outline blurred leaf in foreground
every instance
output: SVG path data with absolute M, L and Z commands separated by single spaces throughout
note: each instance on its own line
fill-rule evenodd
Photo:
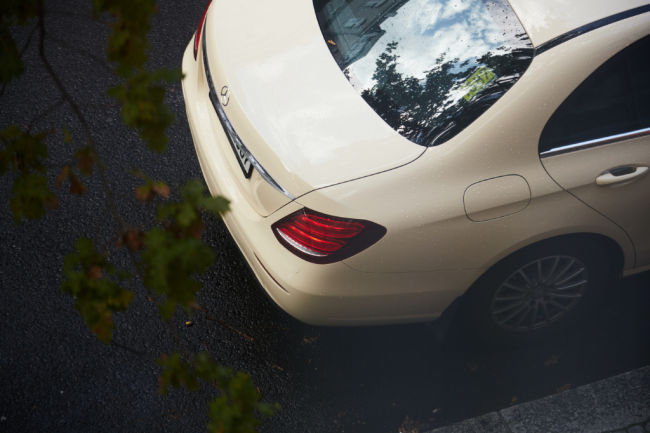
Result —
M 109 263 L 105 255 L 97 251 L 92 240 L 82 237 L 76 240 L 76 251 L 68 254 L 65 258 L 64 269 L 65 279 L 62 284 L 62 291 L 73 296 L 75 300 L 75 307 L 91 329 L 101 341 L 107 343 L 111 341 L 113 325 L 112 313 L 126 310 L 133 298 L 133 293 L 120 286 L 117 281 L 123 281 L 130 277 L 127 272 L 116 268 Z
M 44 161 L 47 157 L 47 147 L 44 141 L 49 132 L 33 134 L 24 131 L 15 124 L 0 132 L 0 176 L 11 169 L 14 176 L 14 183 L 10 201 L 10 205 L 15 222 L 20 222 L 23 218 L 30 219 L 36 219 L 42 217 L 47 209 L 57 208 L 58 203 L 57 198 L 49 188 Z
M 208 432 L 213 433 L 256 433 L 260 423 L 257 415 L 271 416 L 280 408 L 278 404 L 272 404 L 261 401 L 261 396 L 248 375 L 242 372 L 235 372 L 231 369 L 217 364 L 205 351 L 195 355 L 193 360 L 189 362 L 182 359 L 179 353 L 164 356 L 158 359 L 158 364 L 163 368 L 159 378 L 160 392 L 165 394 L 170 386 L 176 388 L 183 386 L 190 390 L 197 390 L 201 382 L 216 387 L 220 394 L 209 403 L 210 419 L 208 423 Z

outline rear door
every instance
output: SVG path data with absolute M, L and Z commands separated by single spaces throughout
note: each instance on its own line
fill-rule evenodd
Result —
M 635 246 L 636 258 L 635 267 L 650 265 L 650 35 L 646 35 L 619 52 L 594 71 L 558 108 L 549 120 L 542 133 L 539 144 L 540 158 L 549 175 L 562 187 L 589 206 L 601 213 L 625 230 Z

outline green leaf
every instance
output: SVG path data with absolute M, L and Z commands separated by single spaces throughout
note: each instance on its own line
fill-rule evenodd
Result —
M 44 215 L 47 208 L 54 208 L 58 205 L 56 197 L 49 189 L 47 183 L 47 177 L 42 173 L 32 172 L 25 175 L 18 176 L 14 182 L 10 204 L 11 210 L 16 223 L 20 222 L 23 218 L 30 219 L 36 219 L 40 218 Z
M 185 230 L 189 230 L 201 221 L 201 211 L 204 209 L 213 214 L 223 214 L 227 212 L 229 208 L 229 201 L 222 197 L 211 197 L 208 193 L 203 183 L 198 180 L 194 179 L 187 182 L 181 189 L 181 201 L 161 205 L 158 209 L 158 217 L 161 221 L 170 220 Z
M 24 65 L 14 39 L 13 38 L 6 27 L 0 22 L 0 83 L 6 83 L 19 76 L 24 72 Z
M 58 204 L 56 196 L 49 190 L 44 162 L 47 156 L 47 147 L 44 141 L 48 133 L 44 132 L 33 134 L 22 131 L 17 125 L 12 125 L 0 132 L 0 174 L 4 173 L 11 169 L 14 175 L 14 182 L 10 204 L 14 219 L 17 223 L 23 219 L 34 219 L 42 217 L 47 209 L 55 208 Z
M 170 319 L 177 305 L 189 310 L 191 305 L 195 300 L 195 293 L 201 288 L 201 284 L 194 278 L 195 274 L 203 272 L 211 265 L 214 259 L 214 255 L 210 248 L 197 239 L 191 238 L 178 238 L 171 232 L 157 227 L 145 233 L 144 248 L 141 255 L 141 263 L 145 285 L 161 295 L 165 296 L 165 300 L 160 308 L 161 315 L 166 319 Z
M 165 89 L 160 82 L 178 80 L 182 77 L 181 71 L 162 69 L 161 70 L 151 71 L 138 70 L 137 72 L 130 72 L 125 76 L 126 81 L 110 89 L 108 93 L 122 104 L 122 118 L 127 125 L 138 130 L 141 138 L 148 143 L 149 148 L 157 152 L 162 152 L 166 149 L 167 138 L 165 130 L 174 120 L 173 114 L 164 102 Z
M 31 171 L 38 171 L 45 174 L 45 167 L 43 162 L 47 157 L 47 147 L 44 140 L 50 132 L 43 132 L 35 134 L 31 134 L 23 131 L 16 125 L 12 125 L 0 132 L 0 143 L 3 145 L 0 148 L 0 169 L 4 172 L 10 168 L 15 172 L 19 172 L 25 175 Z
M 208 195 L 202 182 L 192 179 L 182 187 L 180 200 L 164 203 L 158 207 L 158 219 L 164 223 L 165 228 L 154 228 L 144 235 L 144 249 L 141 255 L 141 263 L 145 285 L 164 297 L 164 301 L 160 306 L 160 312 L 164 319 L 172 317 L 178 305 L 188 311 L 195 299 L 195 294 L 202 286 L 195 280 L 194 275 L 205 271 L 213 262 L 214 254 L 200 239 L 203 228 L 202 210 L 208 208 L 211 213 L 224 213 L 227 209 L 227 200 L 221 197 L 213 198 Z M 156 188 L 168 193 L 166 185 L 149 180 L 136 191 L 140 200 L 150 200 Z
M 136 189 L 136 198 L 141 202 L 148 202 L 152 201 L 156 196 L 161 197 L 164 199 L 168 199 L 170 195 L 171 191 L 168 185 L 161 181 L 156 181 L 147 177 L 140 172 L 136 175 L 139 177 L 145 179 L 145 183 L 137 188 Z
M 37 15 L 40 5 L 39 0 L 3 0 L 0 4 L 0 83 L 6 83 L 19 76 L 24 72 L 24 64 L 20 56 L 20 53 L 12 36 L 9 30 L 10 26 L 17 24 L 24 25 L 30 19 Z
M 64 280 L 60 289 L 75 298 L 75 307 L 91 330 L 102 341 L 106 343 L 110 342 L 112 338 L 113 322 L 113 312 L 126 311 L 133 298 L 133 293 L 121 287 L 119 281 L 123 281 L 131 275 L 123 270 L 117 269 L 107 260 L 105 254 L 98 253 L 92 240 L 81 237 L 75 242 L 76 251 L 66 255 L 64 262 Z
M 163 368 L 159 377 L 159 392 L 166 395 L 169 387 L 178 388 L 183 386 L 192 391 L 198 390 L 198 379 L 191 365 L 183 360 L 178 352 L 170 355 L 164 355 L 155 361 Z
M 209 406 L 210 420 L 208 424 L 208 431 L 215 433 L 223 432 L 242 433 L 256 433 L 261 422 L 256 415 L 260 414 L 270 416 L 280 408 L 278 404 L 271 404 L 260 402 L 261 396 L 247 374 L 238 372 L 219 386 L 223 394 L 213 399 Z
M 202 203 L 205 209 L 211 213 L 215 215 L 222 215 L 229 211 L 229 201 L 223 197 L 219 196 L 217 197 L 208 197 L 204 199 Z
M 181 227 L 186 228 L 191 226 L 200 216 L 198 210 L 191 203 L 183 203 L 177 208 L 178 210 L 175 216 L 176 221 Z
M 156 10 L 155 0 L 93 0 L 93 13 L 97 17 L 100 13 L 107 12 L 113 17 L 112 27 L 113 31 L 109 36 L 107 50 L 107 55 L 110 60 L 118 63 L 118 73 L 127 73 L 133 69 L 141 68 L 146 61 L 148 49 L 147 34 L 150 28 L 150 17 Z

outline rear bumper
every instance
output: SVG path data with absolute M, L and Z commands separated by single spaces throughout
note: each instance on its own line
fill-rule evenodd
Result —
M 303 207 L 295 200 L 266 216 L 243 192 L 242 182 L 255 182 L 255 171 L 251 179 L 245 179 L 208 97 L 208 88 L 201 62 L 194 61 L 192 42 L 185 51 L 182 69 L 185 76 L 182 84 L 188 120 L 197 155 L 205 180 L 212 195 L 223 195 L 231 201 L 231 210 L 222 218 L 252 270 L 267 293 L 281 308 L 299 320 L 316 325 L 364 325 L 424 321 L 436 318 L 465 288 L 449 290 L 459 278 L 458 271 L 444 271 L 432 273 L 370 273 L 354 270 L 342 262 L 324 265 L 309 263 L 295 256 L 278 243 L 271 229 L 271 223 Z

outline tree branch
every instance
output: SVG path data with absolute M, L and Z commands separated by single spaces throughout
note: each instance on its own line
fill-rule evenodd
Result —
M 31 133 L 31 131 L 36 124 L 38 122 L 48 116 L 52 112 L 62 105 L 65 101 L 61 96 L 56 102 L 52 104 L 40 113 L 35 116 L 29 123 L 27 127 L 27 133 Z
M 97 148 L 91 134 L 90 127 L 85 117 L 79 107 L 62 82 L 52 67 L 45 54 L 45 39 L 46 35 L 45 26 L 43 1 L 41 0 L 39 5 L 38 16 L 38 27 L 40 31 L 39 38 L 39 56 L 48 73 L 53 80 L 62 97 L 70 106 L 75 114 L 81 125 L 85 135 L 87 144 L 91 149 L 94 155 L 98 158 L 98 153 Z M 102 185 L 107 196 L 108 206 L 116 221 L 124 232 L 128 227 L 118 210 L 114 199 L 113 194 L 107 179 L 105 165 L 98 159 L 96 161 Z
M 29 34 L 28 37 L 23 46 L 19 52 L 19 58 L 21 58 L 21 60 L 23 56 L 30 44 L 33 36 L 38 27 L 38 24 L 35 24 Z M 4 94 L 6 87 L 9 82 L 10 81 L 5 81 L 0 89 L 0 98 Z
M 56 43 L 61 42 L 47 35 L 45 27 L 43 0 L 41 0 L 38 12 L 38 27 L 40 31 L 39 38 L 39 56 L 47 72 L 54 82 L 56 87 L 61 95 L 62 100 L 66 102 L 72 109 L 82 128 L 86 143 L 97 159 L 96 163 L 104 191 L 107 197 L 108 207 L 117 223 L 119 224 L 122 232 L 126 231 L 129 227 L 124 220 L 118 210 L 113 193 L 107 179 L 105 166 L 99 158 L 96 144 L 92 136 L 90 125 L 83 113 L 80 106 L 68 91 L 46 56 L 45 51 L 45 42 L 46 38 Z M 185 353 L 192 353 L 187 344 L 170 322 L 167 321 L 172 337 Z M 135 253 L 129 250 L 129 254 L 133 263 L 134 268 L 137 274 L 142 278 L 142 275 L 136 259 Z M 222 321 L 218 321 L 243 337 L 253 341 L 253 338 L 239 331 Z M 141 355 L 139 351 L 117 343 L 113 343 L 117 346 L 136 354 Z M 93 56 L 95 60 L 101 61 Z

